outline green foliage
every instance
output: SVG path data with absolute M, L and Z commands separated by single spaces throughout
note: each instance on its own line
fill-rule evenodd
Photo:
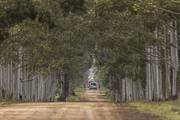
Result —
M 13 25 L 19 22 L 23 22 L 21 21 L 27 18 L 35 19 L 33 18 L 35 18 L 37 13 L 36 14 L 35 8 L 33 4 L 30 0 L 7 0 L 3 2 L 0 7 L 1 11 L 2 11 L 0 17 L 0 22 L 3 27 L 8 27 L 9 25 Z
M 86 42 L 81 34 L 82 30 L 81 29 L 83 25 L 81 16 L 75 15 L 69 15 L 64 17 L 63 13 L 64 9 L 60 4 L 59 0 L 52 1 L 48 0 L 45 3 L 40 0 L 25 0 L 21 1 L 17 0 L 6 0 L 0 8 L 1 12 L 0 17 L 1 24 L 4 28 L 4 30 L 0 32 L 4 37 L 4 32 L 6 29 L 7 36 L 3 38 L 4 40 L 1 44 L 1 63 L 9 63 L 12 61 L 16 63 L 20 62 L 22 58 L 25 64 L 27 64 L 29 69 L 35 72 L 49 72 L 53 70 L 59 69 L 63 69 L 69 72 L 70 76 L 72 76 L 72 80 L 82 76 L 83 72 L 88 68 L 89 62 L 85 59 L 88 55 Z M 84 6 L 83 3 L 79 5 L 77 0 L 78 3 L 73 2 L 76 7 L 75 7 L 68 12 L 74 11 L 76 13 L 75 8 L 80 10 L 81 5 Z M 22 56 L 18 53 L 19 49 L 22 49 L 21 53 L 23 58 L 19 57 Z
M 1 62 L 8 63 L 12 61 L 18 64 L 23 58 L 25 65 L 26 63 L 31 71 L 47 73 L 53 70 L 63 70 L 69 73 L 70 78 L 81 82 L 83 74 L 90 66 L 92 63 L 92 58 L 96 57 L 96 66 L 98 66 L 102 78 L 108 80 L 108 76 L 112 73 L 118 75 L 122 78 L 128 76 L 135 80 L 139 79 L 144 80 L 145 74 L 143 74 L 146 58 L 145 59 L 146 53 L 145 48 L 156 43 L 161 43 L 160 39 L 157 40 L 154 34 L 154 29 L 157 25 L 166 23 L 173 18 L 178 20 L 180 8 L 178 0 L 107 0 L 96 0 L 92 1 L 80 0 L 5 0 L 0 6 L 0 50 Z M 21 54 L 18 52 L 22 49 Z
M 59 0 L 59 1 L 61 8 L 63 8 L 64 15 L 66 15 L 70 13 L 73 13 L 80 14 L 84 12 L 85 12 L 85 0 Z
M 110 94 L 110 90 L 108 89 L 107 89 L 106 85 L 105 87 L 101 87 L 100 91 L 103 98 L 104 99 L 108 101 L 109 102 L 113 102 L 114 100 L 113 96 Z
M 107 81 L 109 80 L 109 76 L 113 75 L 124 78 L 125 77 L 130 77 L 134 80 L 140 80 L 145 81 L 145 74 L 144 70 L 146 61 L 146 52 L 145 48 L 152 45 L 157 44 L 161 44 L 161 39 L 157 39 L 154 35 L 155 27 L 162 24 L 166 24 L 173 19 L 178 20 L 179 15 L 178 14 L 180 8 L 178 2 L 174 0 L 164 0 L 166 1 L 158 0 L 145 0 L 141 1 L 137 0 L 96 0 L 93 15 L 94 15 L 91 22 L 93 30 L 90 32 L 95 36 L 96 42 L 95 40 L 96 45 L 94 53 L 97 61 L 96 65 L 99 67 L 100 73 L 101 78 Z
M 82 95 L 85 91 L 86 90 L 82 87 L 84 86 L 77 85 L 79 86 L 76 86 L 75 90 L 74 88 L 75 95 L 70 95 L 67 99 L 68 102 L 77 102 L 81 101 Z

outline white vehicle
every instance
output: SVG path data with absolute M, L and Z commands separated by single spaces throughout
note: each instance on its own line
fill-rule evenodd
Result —
M 88 88 L 91 89 L 97 89 L 97 83 L 93 81 L 94 82 L 89 82 Z

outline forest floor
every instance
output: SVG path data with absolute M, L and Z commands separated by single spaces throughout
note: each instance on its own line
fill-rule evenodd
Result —
M 0 106 L 0 120 L 160 120 L 160 118 L 152 115 L 138 112 L 135 108 L 130 107 L 125 104 L 116 104 L 109 102 L 105 99 L 104 99 L 102 94 L 98 91 L 92 90 L 86 90 L 82 96 L 80 101 L 78 102 L 68 102 L 64 103 L 60 102 L 52 103 L 32 103 L 12 104 Z

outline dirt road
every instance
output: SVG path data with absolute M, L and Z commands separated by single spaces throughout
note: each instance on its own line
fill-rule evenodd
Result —
M 88 89 L 82 97 L 82 101 L 81 102 L 77 102 L 57 103 L 32 103 L 16 104 L 0 107 L 0 120 L 161 120 L 158 118 L 150 115 L 144 114 L 138 112 L 134 109 L 123 105 L 119 105 L 111 103 L 109 103 L 101 97 L 101 94 L 97 91 L 89 91 Z

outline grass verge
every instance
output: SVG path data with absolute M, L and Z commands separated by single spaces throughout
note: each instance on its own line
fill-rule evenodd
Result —
M 77 87 L 74 92 L 75 92 L 75 95 L 72 95 L 67 98 L 67 101 L 70 102 L 79 102 L 81 98 L 81 96 L 84 92 L 86 90 L 82 87 Z
M 113 97 L 110 93 L 110 90 L 104 87 L 101 87 L 100 89 L 100 93 L 101 93 L 103 98 L 107 100 L 109 102 L 114 102 Z
M 141 112 L 146 113 L 150 113 L 154 115 L 156 115 L 162 117 L 166 120 L 180 120 L 180 100 L 178 100 L 174 101 L 162 102 L 157 103 L 151 102 L 153 103 L 140 102 L 136 102 L 130 103 L 129 102 L 130 106 L 135 106 L 137 109 L 138 110 Z

